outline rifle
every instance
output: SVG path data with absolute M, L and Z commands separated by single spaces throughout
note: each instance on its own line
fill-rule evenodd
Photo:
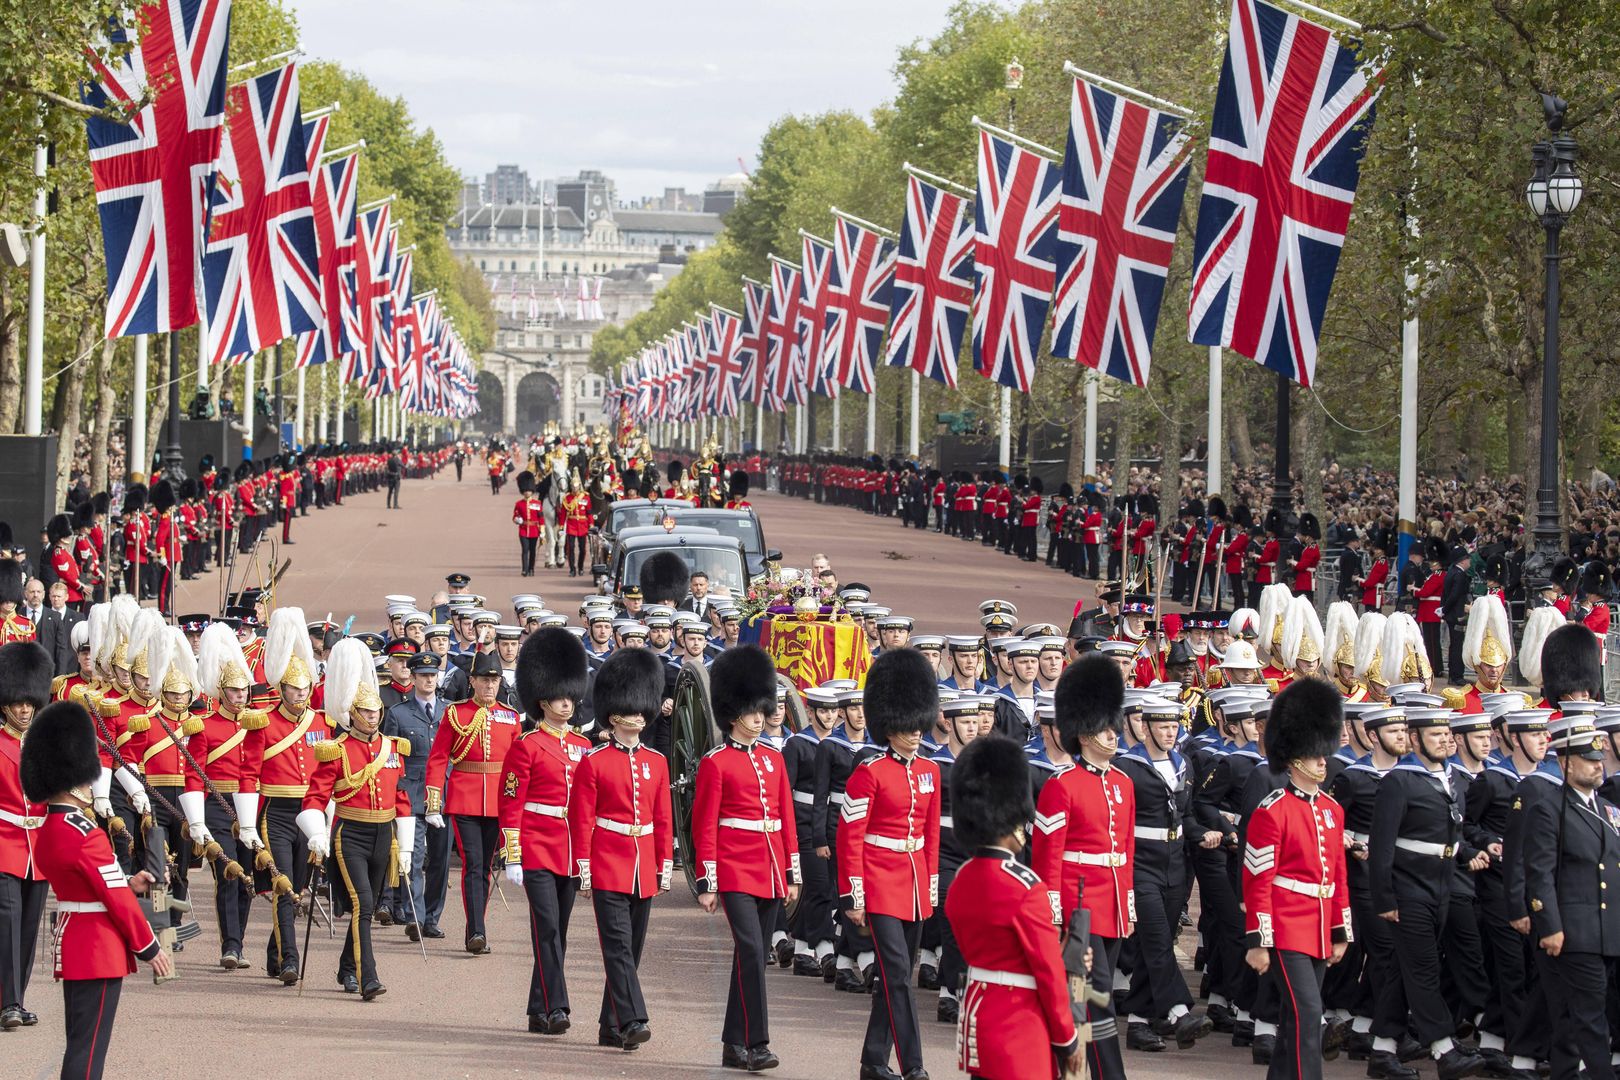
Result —
M 1086 957 L 1090 939 L 1090 915 L 1083 907 L 1077 907 L 1071 915 L 1067 932 L 1063 941 L 1063 959 L 1079 1046 L 1065 1071 L 1063 1080 L 1086 1080 L 1088 1068 L 1085 1050 L 1092 1038 L 1092 1025 L 1089 1018 L 1091 1009 L 1107 1006 L 1111 999 L 1110 995 L 1092 987 Z

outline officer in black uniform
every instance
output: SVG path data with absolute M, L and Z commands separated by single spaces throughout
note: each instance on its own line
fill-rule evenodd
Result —
M 978 738 L 980 729 L 979 701 L 975 695 L 941 702 L 947 739 L 930 757 L 939 769 L 941 810 L 940 831 L 939 903 L 924 930 L 925 947 L 934 948 L 938 961 L 932 987 L 922 986 L 923 980 L 919 978 L 919 986 L 940 990 L 935 1017 L 942 1022 L 956 1023 L 959 1017 L 959 984 L 966 976 L 966 969 L 949 920 L 944 915 L 944 904 L 955 875 L 970 855 L 956 842 L 950 798 L 951 792 L 950 776 L 957 755 Z
M 858 698 L 841 703 L 848 719 L 817 745 L 814 772 L 815 781 L 812 828 L 817 855 L 829 860 L 829 875 L 836 894 L 837 870 L 837 834 L 845 798 L 844 792 L 850 775 L 862 761 L 882 754 L 884 749 L 868 740 L 863 708 L 849 709 L 848 705 L 861 703 Z M 832 980 L 837 990 L 858 993 L 868 990 L 863 971 L 874 963 L 870 936 L 849 921 L 843 910 L 839 909 L 836 916 L 835 973 Z

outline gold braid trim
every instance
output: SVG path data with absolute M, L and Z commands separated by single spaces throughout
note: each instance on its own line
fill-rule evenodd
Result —
M 456 722 L 456 710 L 447 711 L 444 718 L 451 726 L 457 738 L 461 740 L 459 748 L 453 745 L 450 760 L 451 765 L 458 764 L 467 757 L 487 726 L 488 718 L 488 707 L 479 707 L 469 723 L 464 727 Z

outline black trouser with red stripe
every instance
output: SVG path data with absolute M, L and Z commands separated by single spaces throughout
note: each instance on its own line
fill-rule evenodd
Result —
M 922 924 L 920 920 L 903 920 L 897 917 L 868 912 L 866 922 L 871 934 L 877 970 L 870 1013 L 861 1054 L 861 1065 L 887 1066 L 892 1049 L 903 1074 L 923 1067 L 920 1030 L 909 983 L 919 943 Z
M 764 1047 L 769 1041 L 766 990 L 766 973 L 768 944 L 782 907 L 782 898 L 766 898 L 730 891 L 719 894 L 734 940 L 734 952 L 722 1038 L 724 1043 L 749 1048 Z
M 282 543 L 291 542 L 290 530 L 295 511 L 293 507 L 284 505 L 280 510 L 280 517 L 282 525 Z
M 1296 951 L 1273 948 L 1270 952 L 1272 972 L 1282 994 L 1278 1035 L 1267 1074 L 1268 1080 L 1319 1080 L 1322 1074 L 1322 985 L 1325 972 L 1325 961 Z
M 0 1008 L 22 1007 L 34 962 L 38 935 L 49 887 L 47 882 L 0 873 Z
M 576 879 L 541 869 L 524 870 L 523 883 L 531 914 L 531 942 L 534 958 L 527 1008 L 528 1015 L 543 1018 L 555 1010 L 570 1012 L 564 970 L 567 932 L 578 884 Z
M 66 1080 L 101 1080 L 123 982 L 123 978 L 63 980 L 63 988 L 66 1043 L 60 1076 Z
M 645 939 L 652 902 L 651 898 L 639 898 L 630 894 L 596 889 L 591 893 L 606 979 L 599 1019 L 599 1028 L 617 1033 L 632 1022 L 647 1022 L 648 1014 L 639 979 L 638 968 Z
M 488 816 L 453 815 L 457 848 L 463 864 L 462 885 L 467 937 L 486 936 L 485 915 L 491 888 L 491 878 L 495 854 L 500 850 L 499 818 Z

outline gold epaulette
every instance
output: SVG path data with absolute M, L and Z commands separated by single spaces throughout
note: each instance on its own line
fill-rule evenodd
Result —
M 313 748 L 313 753 L 317 762 L 326 762 L 335 761 L 343 755 L 343 748 L 338 742 L 331 740 L 323 740 L 316 743 Z
M 1279 680 L 1272 678 L 1265 679 L 1265 684 L 1270 692 L 1274 695 L 1279 691 Z
M 201 718 L 193 716 L 188 716 L 180 726 L 180 731 L 182 735 L 189 737 L 194 736 L 202 732 L 204 728 L 204 724 Z
M 395 752 L 402 757 L 408 757 L 411 753 L 411 744 L 409 739 L 401 736 L 392 736 L 391 738 L 394 744 Z
M 1467 690 L 1457 687 L 1447 686 L 1442 689 L 1442 696 L 1445 707 L 1454 710 L 1460 710 L 1466 705 L 1467 697 Z
M 56 677 L 52 680 L 50 692 L 50 696 L 54 699 L 60 698 L 63 688 L 68 680 L 73 675 L 69 674 L 64 674 Z
M 95 707 L 99 715 L 104 719 L 110 719 L 119 715 L 121 710 L 118 702 L 104 697 L 95 703 Z
M 145 734 L 150 728 L 150 717 L 143 715 L 137 715 L 130 718 L 126 729 L 133 734 Z
M 251 731 L 262 730 L 268 726 L 269 718 L 267 711 L 255 709 L 244 709 L 238 713 L 237 721 L 242 730 Z

